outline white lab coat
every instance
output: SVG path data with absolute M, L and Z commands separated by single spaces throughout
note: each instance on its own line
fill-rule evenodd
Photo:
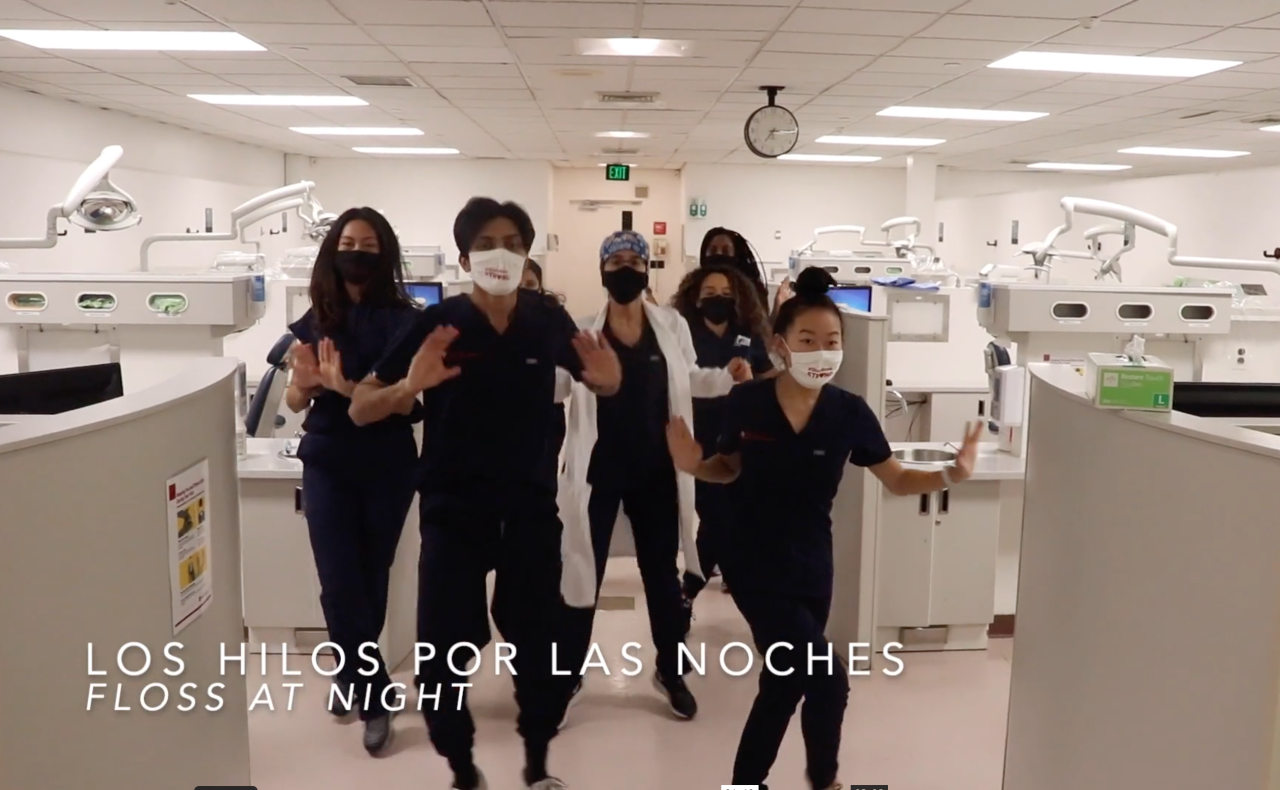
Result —
M 579 608 L 592 608 L 596 601 L 596 568 L 588 511 L 592 488 L 587 481 L 587 473 L 597 436 L 597 399 L 582 383 L 573 382 L 566 372 L 559 371 L 557 394 L 558 401 L 570 394 L 563 462 L 559 479 L 558 504 L 564 527 L 562 542 L 563 566 L 561 592 L 567 604 Z M 674 309 L 644 302 L 645 313 L 667 365 L 669 405 L 669 415 L 682 417 L 691 428 L 693 421 L 692 397 L 712 398 L 727 395 L 735 383 L 726 369 L 698 368 L 690 330 L 684 318 Z M 696 546 L 695 482 L 691 475 L 677 471 L 680 534 L 686 571 L 702 577 Z M 603 331 L 607 316 L 607 305 L 596 318 L 591 329 Z M 624 514 L 620 513 L 618 524 L 630 527 Z

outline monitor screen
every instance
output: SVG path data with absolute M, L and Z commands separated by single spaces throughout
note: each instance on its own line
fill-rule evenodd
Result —
M 0 376 L 0 414 L 47 415 L 60 414 L 123 396 L 121 367 L 118 363 L 57 369 Z
M 859 285 L 841 285 L 833 288 L 829 291 L 829 295 L 837 305 L 858 311 L 869 313 L 871 310 L 872 290 L 871 286 Z
M 416 283 L 406 283 L 406 290 L 411 298 L 415 300 L 419 306 L 424 308 L 438 304 L 443 300 L 443 285 L 439 283 Z

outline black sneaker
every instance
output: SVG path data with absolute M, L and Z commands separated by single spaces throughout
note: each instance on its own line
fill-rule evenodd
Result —
M 372 756 L 377 756 L 392 742 L 394 730 L 392 724 L 394 716 L 391 712 L 366 720 L 364 724 L 363 744 L 367 752 Z
M 341 681 L 337 681 L 332 684 L 330 692 L 330 698 L 326 700 L 326 704 L 330 713 L 335 717 L 340 718 L 344 718 L 348 716 L 352 713 L 352 708 L 345 703 L 350 694 L 351 684 Z
M 678 718 L 684 720 L 691 720 L 697 715 L 697 702 L 682 678 L 675 678 L 669 681 L 659 673 L 655 673 L 653 681 L 655 687 L 668 701 L 672 713 Z
M 474 780 L 463 780 L 456 776 L 451 786 L 451 790 L 487 790 L 488 786 L 483 774 L 476 769 Z
M 570 711 L 578 701 L 583 687 L 582 680 L 579 679 L 572 691 L 569 699 L 567 703 L 565 711 L 561 721 L 558 726 L 558 730 L 564 728 L 568 721 Z

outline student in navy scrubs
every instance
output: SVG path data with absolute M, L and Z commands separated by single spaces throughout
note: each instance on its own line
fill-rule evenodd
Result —
M 376 656 L 379 668 L 372 678 L 359 674 L 367 665 L 358 652 L 362 644 L 378 642 L 386 616 L 390 571 L 415 489 L 412 469 L 417 450 L 412 424 L 422 419 L 415 400 L 405 397 L 381 420 L 359 428 L 348 417 L 351 393 L 392 341 L 420 315 L 403 288 L 400 244 L 386 219 L 371 208 L 355 208 L 341 215 L 319 247 L 310 285 L 311 309 L 290 328 L 297 340 L 291 353 L 292 377 L 285 401 L 294 413 L 308 409 L 298 455 L 302 461 L 305 513 L 321 586 L 321 600 L 330 640 L 340 647 L 345 661 L 337 679 L 343 698 L 330 712 L 342 716 L 350 713 L 344 702 L 349 688 L 355 687 L 354 701 L 364 722 L 364 747 L 375 756 L 387 746 L 392 735 L 391 718 L 381 696 L 391 682 L 381 655 Z
M 555 427 L 547 452 L 547 462 L 551 467 L 553 476 L 558 470 L 560 454 L 566 434 L 566 410 L 563 403 L 556 403 L 553 407 Z M 526 263 L 520 287 L 542 295 L 554 305 L 563 305 L 565 299 L 557 294 L 546 290 L 543 284 L 543 269 L 536 261 L 529 259 Z
M 755 289 L 761 305 L 768 309 L 769 295 L 761 267 L 749 243 L 741 233 L 722 227 L 715 227 L 705 233 L 700 252 L 700 267 L 727 268 L 735 270 L 749 281 Z
M 753 285 L 734 268 L 700 268 L 689 272 L 680 285 L 671 305 L 688 321 L 699 367 L 724 368 L 737 358 L 746 359 L 756 378 L 774 373 L 765 343 L 768 329 L 764 312 Z M 691 618 L 693 602 L 717 568 L 720 547 L 732 516 L 730 501 L 730 487 L 698 482 L 696 486 L 696 510 L 699 518 L 697 552 L 703 575 L 685 574 L 683 585 L 687 618 Z M 695 398 L 693 431 L 697 441 L 713 454 L 723 422 L 724 398 Z
M 457 686 L 471 680 L 452 671 L 445 659 L 451 647 L 462 642 L 482 647 L 490 641 L 486 578 L 491 570 L 496 576 L 492 614 L 504 640 L 513 644 L 518 726 L 526 750 L 525 785 L 535 790 L 554 790 L 565 786 L 547 773 L 547 754 L 567 702 L 563 680 L 552 675 L 551 647 L 562 606 L 560 595 L 562 525 L 557 510 L 554 471 L 544 462 L 552 431 L 557 366 L 565 369 L 603 397 L 617 392 L 622 381 L 618 357 L 595 336 L 579 332 L 564 308 L 519 287 L 535 232 L 528 214 L 516 204 L 475 197 L 459 213 L 453 229 L 462 264 L 475 281 L 472 293 L 449 298 L 423 312 L 356 389 L 349 414 L 359 425 L 380 421 L 407 399 L 422 395 L 425 414 L 423 450 L 419 467 L 422 546 L 419 565 L 418 641 L 435 646 L 435 656 L 423 662 L 417 681 L 429 696 L 421 700 L 432 744 L 451 764 L 454 790 L 475 790 L 485 783 L 473 759 L 475 726 Z M 467 652 L 455 655 L 455 666 L 466 662 Z
M 801 720 L 810 786 L 816 790 L 836 789 L 841 728 L 848 697 L 848 674 L 840 659 L 808 667 L 808 655 L 827 656 L 829 647 L 824 635 L 832 597 L 833 569 L 831 509 L 846 463 L 868 468 L 894 495 L 914 495 L 944 489 L 971 477 L 982 425 L 971 426 L 953 468 L 938 472 L 907 470 L 895 460 L 876 416 L 862 398 L 829 384 L 842 362 L 842 325 L 839 311 L 826 292 L 834 283 L 822 268 L 808 268 L 797 279 L 795 296 L 782 305 L 774 327 L 774 343 L 786 366 L 787 375 L 739 386 L 730 394 L 718 453 L 708 459 L 686 425 L 674 419 L 667 430 L 673 458 L 680 468 L 711 484 L 739 481 L 734 490 L 735 517 L 721 563 L 733 597 L 762 655 L 778 642 L 793 646 L 772 651 L 773 672 L 762 670 L 758 693 L 742 734 L 732 775 L 732 784 L 763 787 L 797 705 L 803 700 Z

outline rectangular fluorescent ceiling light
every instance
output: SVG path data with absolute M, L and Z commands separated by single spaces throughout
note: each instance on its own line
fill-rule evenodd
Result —
M 1049 113 L 1000 110 L 895 106 L 878 112 L 877 116 L 892 117 L 955 120 L 1021 122 L 1045 117 Z
M 606 132 L 600 132 L 595 135 L 598 138 L 633 139 L 642 139 L 650 137 L 649 133 L 626 131 L 608 131 Z
M 46 50 L 119 51 L 238 51 L 251 52 L 266 51 L 264 47 L 237 33 L 226 31 L 157 31 L 89 30 L 0 30 L 1 37 Z
M 692 42 L 684 41 L 644 38 L 607 38 L 605 39 L 580 39 L 576 42 L 577 54 L 584 56 L 599 57 L 685 57 L 692 53 Z
M 1075 163 L 1059 163 L 1042 162 L 1026 165 L 1030 169 L 1095 172 L 1120 171 L 1132 169 L 1130 165 Z
M 404 147 L 355 147 L 351 150 L 360 153 L 382 155 L 455 155 L 460 153 L 458 149 L 448 148 Z
M 303 134 L 317 136 L 420 136 L 424 134 L 422 130 L 409 127 L 291 127 L 291 131 Z
M 1223 150 L 1153 147 L 1134 147 L 1121 150 L 1117 153 L 1128 154 L 1175 157 L 1202 158 L 1232 158 L 1249 155 L 1250 152 Z
M 778 157 L 779 160 L 806 162 L 851 163 L 866 163 L 880 161 L 882 157 L 872 156 L 844 155 L 787 154 L 786 154 Z
M 311 96 L 299 95 L 224 94 L 188 94 L 189 98 L 215 105 L 238 106 L 306 106 L 310 107 L 327 106 L 367 106 L 367 102 L 354 96 L 344 95 Z
M 1184 79 L 1196 77 L 1242 65 L 1239 61 L 1159 57 L 1086 54 L 1059 52 L 1037 52 L 1023 51 L 990 64 L 988 68 L 1090 74 L 1167 77 Z
M 846 136 L 842 135 L 828 135 L 817 138 L 816 143 L 852 145 L 878 146 L 925 147 L 938 145 L 947 142 L 943 139 L 917 138 L 870 137 Z
M 1261 131 L 1269 132 L 1273 132 L 1280 133 L 1280 125 L 1274 125 L 1272 126 L 1260 127 Z

